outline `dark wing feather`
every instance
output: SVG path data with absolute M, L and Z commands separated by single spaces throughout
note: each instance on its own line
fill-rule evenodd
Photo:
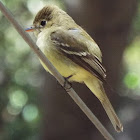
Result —
M 96 55 L 90 54 L 87 48 L 83 42 L 83 44 L 80 42 L 72 35 L 64 31 L 58 30 L 57 31 L 52 33 L 51 35 L 51 39 L 56 46 L 57 48 L 62 53 L 71 60 L 91 73 L 99 79 L 104 82 L 106 77 L 106 71 L 104 67 L 102 65 L 100 61 Z

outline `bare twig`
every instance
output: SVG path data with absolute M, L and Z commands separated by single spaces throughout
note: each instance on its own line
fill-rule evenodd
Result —
M 19 33 L 27 43 L 33 50 L 35 53 L 44 63 L 63 87 L 65 80 L 54 67 L 46 57 L 40 50 L 36 44 L 35 44 L 31 38 L 18 23 L 15 19 L 13 15 L 9 12 L 9 10 L 5 8 L 5 7 L 2 3 L 1 1 L 0 4 L 0 9 L 1 11 L 4 15 L 13 25 Z M 107 140 L 114 140 L 114 139 L 104 127 L 96 117 L 91 111 L 85 104 L 73 89 L 72 88 L 67 92 L 76 103 L 86 115 L 96 127 Z M 67 82 L 67 84 L 65 88 L 66 89 L 70 86 Z

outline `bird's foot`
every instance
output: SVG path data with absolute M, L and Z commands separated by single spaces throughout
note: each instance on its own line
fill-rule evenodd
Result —
M 72 85 L 69 81 L 69 79 L 74 75 L 71 75 L 67 77 L 64 77 L 65 81 L 63 87 L 67 92 L 72 88 Z

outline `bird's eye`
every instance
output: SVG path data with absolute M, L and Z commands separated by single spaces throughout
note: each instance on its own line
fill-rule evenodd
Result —
M 40 25 L 45 26 L 46 25 L 46 21 L 44 20 L 45 21 L 41 21 Z

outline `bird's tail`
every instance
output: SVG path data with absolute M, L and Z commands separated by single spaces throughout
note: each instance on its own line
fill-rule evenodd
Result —
M 123 131 L 123 127 L 113 108 L 104 90 L 102 83 L 98 80 L 94 78 L 89 79 L 91 78 L 88 79 L 83 82 L 86 84 L 86 85 L 95 95 L 100 101 L 108 116 L 110 120 L 113 125 L 113 126 L 117 132 L 119 132 Z

